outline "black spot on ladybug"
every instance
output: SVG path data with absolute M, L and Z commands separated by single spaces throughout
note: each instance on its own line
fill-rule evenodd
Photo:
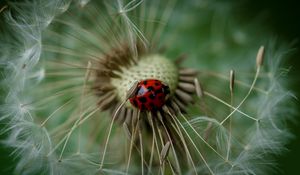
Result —
M 157 89 L 155 92 L 156 94 L 160 94 L 163 93 L 162 89 L 160 88 L 161 89 Z
M 147 81 L 143 81 L 143 84 L 146 85 L 147 85 Z
M 149 105 L 151 108 L 151 110 L 156 110 L 157 109 L 156 106 L 152 103 L 149 104 Z
M 155 84 L 155 86 L 159 86 L 160 85 L 157 81 Z
M 145 108 L 147 107 L 143 104 L 142 104 L 140 109 L 143 110 L 147 109 Z
M 149 93 L 149 98 L 151 99 L 155 99 L 155 95 L 151 93 L 150 95 Z
M 134 106 L 138 106 L 137 100 L 135 99 L 133 100 Z
M 147 101 L 148 100 L 144 97 L 139 97 L 138 100 L 142 103 L 146 103 Z
M 164 92 L 165 94 L 169 94 L 170 92 L 170 90 L 168 86 L 164 86 Z
M 148 90 L 151 91 L 154 89 L 153 86 L 151 86 L 147 87 Z

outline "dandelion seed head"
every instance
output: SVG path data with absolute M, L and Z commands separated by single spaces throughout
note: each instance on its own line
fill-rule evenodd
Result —
M 3 143 L 15 149 L 12 155 L 19 159 L 15 169 L 17 174 L 173 174 L 263 174 L 272 166 L 272 155 L 281 154 L 284 149 L 284 145 L 291 136 L 284 123 L 293 111 L 289 105 L 291 94 L 284 89 L 285 79 L 281 77 L 281 62 L 287 49 L 284 45 L 276 41 L 265 42 L 256 40 L 261 36 L 248 37 L 252 27 L 246 29 L 235 22 L 227 23 L 231 7 L 231 3 L 209 2 L 181 2 L 176 6 L 174 1 L 121 1 L 107 2 L 105 8 L 103 2 L 81 0 L 77 1 L 37 1 L 28 2 L 8 2 L 6 9 L 1 11 L 5 20 L 4 35 L 1 39 L 1 66 L 5 68 L 2 84 L 7 92 L 4 104 L 0 106 L 1 120 L 7 122 L 7 127 L 2 131 L 9 133 L 7 138 Z M 170 87 L 170 96 L 162 108 L 152 111 L 143 111 L 132 107 L 128 100 L 134 93 L 129 91 L 136 83 L 148 79 L 156 79 Z M 186 60 L 176 56 L 187 52 Z M 262 42 L 265 49 L 258 49 Z

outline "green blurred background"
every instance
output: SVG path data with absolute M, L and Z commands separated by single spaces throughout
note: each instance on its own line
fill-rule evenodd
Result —
M 275 36 L 288 42 L 289 43 L 296 41 L 295 47 L 296 49 L 286 63 L 286 67 L 292 66 L 289 74 L 291 81 L 289 87 L 297 97 L 300 97 L 300 40 L 300 8 L 296 0 L 288 0 L 284 1 L 274 0 L 276 1 L 268 0 L 245 0 L 241 1 L 235 1 L 238 5 L 236 10 L 236 14 L 239 19 L 247 21 L 259 16 L 263 16 L 265 23 L 269 30 L 276 34 Z M 278 166 L 274 174 L 279 175 L 287 174 L 288 175 L 299 174 L 300 164 L 300 124 L 299 126 L 300 118 L 298 114 L 295 121 L 288 123 L 290 130 L 295 134 L 295 138 L 287 145 L 288 151 L 281 156 L 277 158 Z M 0 148 L 0 175 L 10 175 L 14 166 L 14 161 L 10 154 L 12 150 L 1 145 Z M 300 107 L 299 102 L 295 100 L 296 105 L 299 111 Z M 0 0 L 0 7 L 3 5 L 4 1 Z M 6 136 L 4 135 L 0 135 L 0 140 Z M 4 124 L 0 124 L 0 128 L 2 128 Z
M 269 0 L 250 0 L 244 2 L 243 7 L 241 10 L 241 19 L 246 20 L 255 16 L 259 14 L 263 14 L 266 18 L 266 26 L 277 35 L 276 36 L 290 43 L 295 41 L 297 43 L 293 46 L 296 48 L 287 62 L 285 66 L 287 67 L 291 66 L 291 70 L 289 74 L 291 81 L 289 87 L 296 97 L 300 97 L 300 40 L 300 10 L 299 1 L 291 0 L 282 1 L 276 0 L 275 1 Z M 299 174 L 300 164 L 300 124 L 299 126 L 300 118 L 299 114 L 300 108 L 299 101 L 295 99 L 295 102 L 298 112 L 297 116 L 295 116 L 295 121 L 288 122 L 288 126 L 292 132 L 296 137 L 287 145 L 288 151 L 284 154 L 277 158 L 278 168 L 274 174 L 282 175 L 280 174 L 290 175 Z

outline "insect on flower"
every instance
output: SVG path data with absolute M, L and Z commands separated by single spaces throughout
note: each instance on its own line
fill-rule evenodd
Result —
M 148 79 L 150 80 L 146 80 L 140 81 L 136 87 L 136 93 L 129 99 L 131 104 L 140 109 L 140 110 L 144 110 L 155 111 L 162 108 L 163 105 L 165 105 L 165 102 L 170 92 L 169 91 L 169 87 L 158 80 Z

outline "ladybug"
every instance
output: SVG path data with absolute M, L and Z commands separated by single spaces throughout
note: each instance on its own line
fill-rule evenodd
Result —
M 146 79 L 148 80 L 143 80 L 138 83 L 136 92 L 135 92 L 134 96 L 129 99 L 131 104 L 136 107 L 142 111 L 146 110 L 151 111 L 159 110 L 165 103 L 170 93 L 169 86 L 165 85 L 160 81 L 155 79 Z

